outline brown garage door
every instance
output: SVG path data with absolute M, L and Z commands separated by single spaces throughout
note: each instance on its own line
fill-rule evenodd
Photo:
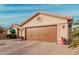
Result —
M 52 42 L 56 42 L 57 40 L 57 26 L 49 26 L 45 27 L 39 27 L 31 28 L 27 28 L 26 32 L 27 40 L 31 40 L 40 41 Z

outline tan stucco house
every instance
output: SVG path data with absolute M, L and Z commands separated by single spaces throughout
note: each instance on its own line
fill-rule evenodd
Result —
M 31 17 L 20 25 L 21 26 L 17 28 L 21 28 L 18 30 L 18 35 L 21 36 L 22 36 L 27 40 L 37 41 L 52 42 L 60 43 L 61 45 L 61 37 L 65 38 L 67 41 L 69 38 L 69 28 L 71 27 L 72 21 L 72 17 L 68 16 L 64 16 L 60 15 L 50 14 L 43 12 L 38 12 L 36 13 Z

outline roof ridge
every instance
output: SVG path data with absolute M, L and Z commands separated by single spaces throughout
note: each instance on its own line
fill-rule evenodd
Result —
M 68 19 L 72 19 L 72 17 L 70 16 L 65 16 L 57 14 L 53 14 L 45 12 L 43 12 L 40 11 L 36 13 L 44 14 L 48 14 L 50 16 L 61 18 Z

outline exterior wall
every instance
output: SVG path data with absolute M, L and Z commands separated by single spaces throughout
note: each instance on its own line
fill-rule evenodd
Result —
M 37 26 L 50 25 L 63 23 L 67 23 L 67 21 L 68 20 L 64 19 L 53 17 L 40 14 L 40 15 L 37 16 L 26 24 L 25 24 L 21 27 L 28 27 Z M 37 20 L 37 17 L 41 17 L 43 20 L 40 24 Z
M 37 16 L 30 21 L 28 23 L 23 25 L 22 28 L 29 27 L 38 26 L 51 25 L 57 25 L 57 43 L 63 44 L 61 42 L 61 37 L 66 38 L 64 39 L 68 39 L 68 27 L 67 20 L 65 19 L 58 18 L 44 15 L 41 14 Z M 42 17 L 43 21 L 40 23 L 37 21 L 37 17 Z M 24 38 L 25 36 L 25 30 L 23 30 L 22 35 Z M 64 24 L 65 28 L 63 29 L 62 27 Z M 20 35 L 21 35 L 21 34 L 20 33 Z
M 23 36 L 25 39 L 25 28 L 21 28 L 21 30 L 19 30 L 19 37 Z
M 26 28 L 22 29 L 22 35 L 25 39 L 25 29 Z
M 21 37 L 21 30 L 19 30 L 19 37 Z
M 61 37 L 66 38 L 64 39 L 68 40 L 68 24 L 59 24 L 58 27 L 58 34 L 57 32 L 58 36 L 58 43 L 62 44 Z M 64 25 L 64 29 L 63 27 Z

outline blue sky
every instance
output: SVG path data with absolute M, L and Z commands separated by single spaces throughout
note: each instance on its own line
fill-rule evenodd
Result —
M 5 27 L 9 27 L 11 25 L 17 23 L 15 24 L 20 24 L 26 20 L 36 12 L 41 11 L 55 14 L 59 14 L 67 16 L 72 16 L 74 20 L 78 20 L 79 18 L 79 4 L 0 4 L 0 25 L 4 26 Z

